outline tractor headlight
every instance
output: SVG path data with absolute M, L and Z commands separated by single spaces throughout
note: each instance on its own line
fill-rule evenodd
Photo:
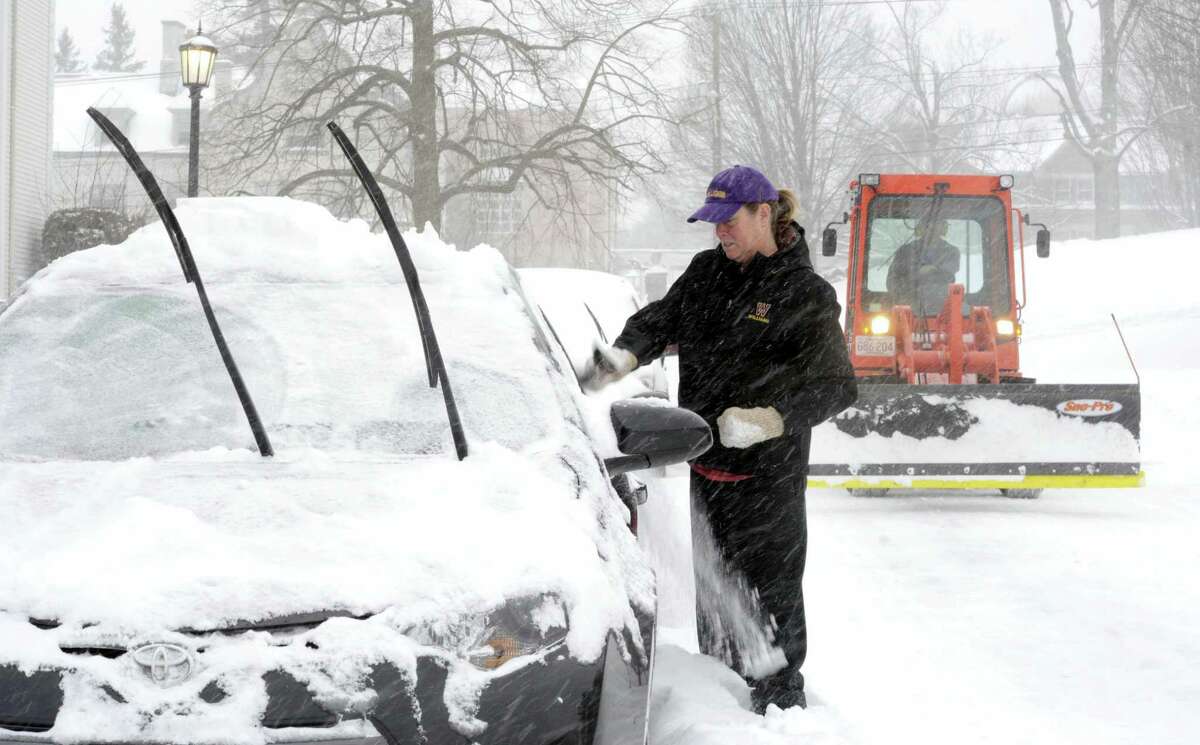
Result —
M 1001 189 L 1007 190 L 1012 188 L 1014 184 L 1014 179 L 1012 175 L 1001 175 L 999 178 L 999 185 Z
M 869 173 L 865 174 L 860 174 L 859 183 L 865 186 L 879 187 L 880 183 L 880 174 L 876 173 Z
M 890 318 L 885 315 L 877 315 L 872 318 L 870 322 L 870 330 L 873 335 L 887 335 L 890 331 Z
M 1012 336 L 1015 332 L 1015 325 L 1013 321 L 1006 319 L 1000 319 L 996 321 L 996 333 L 1001 336 Z

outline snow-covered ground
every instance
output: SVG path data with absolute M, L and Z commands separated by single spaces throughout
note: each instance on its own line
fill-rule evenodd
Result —
M 1128 382 L 1134 377 L 1109 315 L 1117 314 L 1143 383 L 1142 453 L 1148 485 L 1136 490 L 1048 490 L 1037 500 L 1008 500 L 993 494 L 922 494 L 860 500 L 834 490 L 810 492 L 808 708 L 752 714 L 746 684 L 719 662 L 696 653 L 686 471 L 650 475 L 652 500 L 640 512 L 641 546 L 657 572 L 660 624 L 651 731 L 653 745 L 814 743 L 958 745 L 965 743 L 1191 743 L 1200 739 L 1200 584 L 1192 575 L 1200 560 L 1200 510 L 1192 451 L 1200 396 L 1200 304 L 1188 285 L 1200 266 L 1200 230 L 1110 241 L 1055 244 L 1050 260 L 1029 259 L 1029 307 L 1024 317 L 1023 370 L 1045 382 Z M 316 231 L 329 216 L 308 217 L 281 203 L 268 234 L 305 233 L 291 241 L 256 240 L 252 230 L 221 254 L 199 253 L 215 296 L 234 297 L 285 279 L 316 293 L 330 280 L 344 282 L 390 268 L 389 288 L 400 280 L 384 240 L 357 223 Z M 365 345 L 362 318 L 330 303 L 319 325 L 298 311 L 268 314 L 279 326 L 272 338 L 303 340 L 325 325 L 334 354 L 316 370 L 294 368 L 287 400 L 261 400 L 272 421 L 321 420 L 338 396 L 338 411 L 374 411 L 378 387 L 356 385 L 382 376 L 363 367 L 376 345 L 419 361 L 411 328 L 404 347 L 376 328 Z M 464 268 L 497 293 L 509 274 L 489 249 L 461 255 L 432 240 L 413 246 L 431 292 L 439 324 L 460 327 L 446 353 L 455 371 L 485 348 L 502 357 L 503 340 L 471 336 L 472 317 L 506 307 L 498 295 L 485 307 L 454 293 Z M 31 303 L 100 276 L 170 286 L 187 296 L 162 233 L 147 229 L 120 251 L 101 249 L 61 263 L 33 282 L 22 302 Z M 51 601 L 21 595 L 14 583 L 41 570 L 37 538 L 10 508 L 0 565 L 22 570 L 0 574 L 0 596 L 25 601 L 24 611 Z M 559 582 L 576 589 L 580 606 L 599 605 L 597 587 L 622 590 L 612 578 L 581 576 L 598 561 L 580 550 L 580 560 L 549 567 L 530 561 L 532 580 Z M 231 468 L 232 480 L 258 460 L 242 448 L 247 435 L 234 411 L 231 445 L 204 453 Z M 250 387 L 263 389 L 272 347 L 239 344 Z M 530 525 L 559 525 L 555 534 L 578 549 L 593 540 L 570 531 L 586 522 L 540 510 Z M 266 251 L 336 240 L 348 248 L 325 262 Z M 14 506 L 35 464 L 8 468 L 0 492 Z M 223 204 L 213 201 L 180 210 L 197 248 L 204 248 L 204 224 L 194 218 Z M 125 494 L 117 471 L 105 488 L 126 500 L 129 516 L 146 515 L 145 494 Z M 487 526 L 515 509 L 494 498 L 496 513 L 472 505 L 472 525 Z M 269 540 L 240 530 L 239 515 L 255 505 L 240 502 L 229 513 L 234 539 Z M 597 431 L 604 421 L 604 396 L 589 401 L 584 414 Z M 231 339 L 244 341 L 253 328 L 227 308 Z M 161 462 L 132 461 L 121 468 L 167 467 L 181 457 L 167 452 Z M 637 547 L 622 533 L 621 554 L 641 568 Z M 104 530 L 107 524 L 63 518 L 53 525 Z M 132 395 L 96 388 L 91 406 Z M 281 435 L 281 462 L 306 455 Z M 117 594 L 94 599 L 117 614 L 127 608 Z M 311 592 L 355 592 L 359 587 L 320 583 Z M 334 603 L 354 607 L 379 604 L 367 594 Z M 482 574 L 479 593 L 508 594 Z M 236 215 L 207 223 L 236 234 Z M 388 318 L 408 318 L 398 291 Z M 98 515 L 114 514 L 100 494 L 91 496 Z M 447 552 L 445 571 L 470 569 Z M 347 533 L 365 529 L 362 515 L 340 528 Z M 166 420 L 160 426 L 185 437 L 188 427 Z M 247 579 L 227 560 L 229 579 Z M 75 404 L 46 394 L 65 411 Z M 201 386 L 194 394 L 203 403 L 211 391 Z M 272 269 L 257 273 L 245 261 Z M 97 578 L 105 566 L 86 567 Z M 230 619 L 245 611 L 229 605 Z
M 1195 743 L 1200 737 L 1200 585 L 1194 573 L 1200 564 L 1200 481 L 1193 463 L 1200 389 L 1200 304 L 1190 282 L 1200 268 L 1200 230 L 1096 242 L 1057 243 L 1046 261 L 1028 256 L 1028 307 L 1024 315 L 1023 370 L 1045 382 L 1130 382 L 1135 379 L 1109 314 L 1116 314 L 1142 377 L 1142 454 L 1148 485 L 1134 490 L 1047 490 L 1038 501 L 1008 500 L 993 494 L 932 493 L 859 500 L 834 489 L 809 492 L 810 540 L 806 581 L 810 650 L 805 668 L 811 707 L 752 715 L 747 690 L 737 675 L 695 651 L 685 477 L 670 479 L 671 501 L 659 500 L 641 512 L 643 542 L 658 570 L 661 624 L 651 729 L 653 745 L 816 743 L 1087 743 Z

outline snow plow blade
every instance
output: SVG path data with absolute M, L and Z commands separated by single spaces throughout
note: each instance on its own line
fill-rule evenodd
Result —
M 860 384 L 858 400 L 853 406 L 814 430 L 809 473 L 810 486 L 856 489 L 1012 489 L 1134 487 L 1145 484 L 1140 461 L 1140 389 L 1138 385 L 1038 384 L 948 385 Z

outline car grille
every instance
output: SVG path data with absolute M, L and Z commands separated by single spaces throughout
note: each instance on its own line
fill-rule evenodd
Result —
M 63 703 L 60 672 L 56 670 L 43 670 L 30 673 L 23 672 L 14 665 L 0 665 L 0 728 L 13 732 L 42 733 L 52 729 Z M 280 730 L 291 728 L 323 728 L 335 726 L 339 721 L 338 715 L 327 710 L 315 701 L 305 685 L 288 673 L 275 670 L 263 674 L 268 696 L 268 702 L 261 721 L 265 728 Z M 65 642 L 58 646 L 64 653 L 75 656 L 92 656 L 115 660 L 124 656 L 130 651 L 121 645 Z M 213 705 L 228 696 L 218 681 L 212 681 L 201 690 L 198 698 Z M 102 687 L 108 696 L 117 702 L 126 703 L 125 697 L 108 685 Z M 52 621 L 30 620 L 32 625 L 45 630 L 56 629 L 58 624 Z M 288 624 L 286 630 L 317 626 L 320 620 L 298 624 Z M 202 646 L 195 652 L 202 655 L 205 650 Z M 242 633 L 243 629 L 229 633 Z
M 262 718 L 263 727 L 274 729 L 294 727 L 330 727 L 338 723 L 338 717 L 317 704 L 306 686 L 287 673 L 276 671 L 269 671 L 263 677 L 267 687 L 268 703 Z
M 38 671 L 27 674 L 13 665 L 0 665 L 0 727 L 19 732 L 44 732 L 53 727 L 63 700 L 60 674 L 56 671 Z
M 0 666 L 0 728 L 18 732 L 45 732 L 53 727 L 63 702 L 60 673 L 56 671 L 39 671 L 28 675 L 11 665 Z M 268 703 L 261 720 L 264 727 L 271 729 L 332 727 L 338 723 L 340 717 L 318 705 L 305 685 L 289 674 L 279 671 L 268 671 L 263 677 L 268 692 Z M 200 698 L 209 703 L 217 703 L 227 695 L 217 683 L 211 683 L 200 692 Z M 125 698 L 108 686 L 104 686 L 105 692 L 116 701 L 125 703 Z
M 60 649 L 66 654 L 86 656 L 101 656 L 110 659 L 116 659 L 126 654 L 127 650 L 121 647 L 101 646 L 90 646 L 60 645 Z

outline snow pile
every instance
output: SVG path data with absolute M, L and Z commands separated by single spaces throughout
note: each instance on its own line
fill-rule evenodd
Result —
M 282 198 L 186 200 L 179 211 L 216 313 L 259 412 L 277 446 L 410 454 L 448 451 L 449 431 L 441 392 L 428 388 L 420 334 L 396 258 L 384 235 L 372 235 L 360 220 L 342 224 L 318 206 Z M 35 276 L 5 314 L 0 362 L 0 420 L 22 422 L 22 427 L 0 430 L 0 452 L 11 457 L 109 459 L 166 454 L 217 447 L 250 448 L 254 442 L 201 313 L 194 289 L 183 282 L 178 262 L 160 224 L 144 226 L 120 246 L 102 246 L 61 259 Z M 515 449 L 556 434 L 564 416 L 553 403 L 564 394 L 546 375 L 546 359 L 529 341 L 535 330 L 501 256 L 489 248 L 459 253 L 428 236 L 409 236 L 466 428 L 474 440 L 495 441 Z
M 1049 259 L 1028 258 L 1029 305 L 1024 313 L 1024 335 L 1021 348 L 1023 369 L 1043 382 L 1133 383 L 1136 379 L 1111 316 L 1115 314 L 1141 378 L 1142 410 L 1142 460 L 1149 484 L 1194 485 L 1193 462 L 1196 430 L 1191 413 L 1200 409 L 1200 297 L 1194 291 L 1194 278 L 1200 274 L 1200 229 L 1097 241 L 1080 240 L 1054 244 Z
M 1200 346 L 1187 329 L 1200 314 L 1200 297 L 1192 290 L 1193 278 L 1200 273 L 1200 256 L 1194 248 L 1200 240 L 1200 229 L 1096 241 L 1080 240 L 1054 244 L 1048 259 L 1027 258 L 1028 305 L 1023 314 L 1022 367 L 1041 382 L 1134 382 L 1135 377 L 1111 317 L 1115 315 L 1140 371 L 1193 369 L 1200 365 Z
M 751 713 L 749 689 L 741 678 L 715 659 L 686 652 L 677 646 L 659 644 L 654 691 L 651 705 L 650 742 L 654 745 L 720 745 L 734 743 L 741 745 L 834 745 L 851 741 L 841 734 L 845 728 L 834 712 L 812 698 L 807 709 L 794 708 L 782 711 L 772 705 L 763 717 Z
M 55 644 L 32 644 L 25 616 L 60 620 L 54 639 L 87 630 L 129 642 L 184 627 L 207 628 L 319 610 L 378 615 L 355 623 L 359 659 L 412 657 L 399 634 L 415 626 L 484 613 L 511 601 L 550 593 L 571 620 L 567 646 L 581 660 L 598 656 L 608 628 L 637 627 L 629 606 L 652 608 L 654 580 L 625 524 L 626 512 L 603 479 L 572 392 L 555 359 L 535 344 L 536 329 L 504 259 L 488 247 L 460 253 L 430 234 L 408 234 L 466 428 L 471 455 L 455 460 L 440 390 L 429 390 L 412 306 L 390 243 L 360 222 L 341 223 L 319 207 L 290 199 L 184 200 L 178 212 L 223 327 L 278 455 L 261 459 L 204 323 L 194 289 L 184 283 L 171 244 L 158 223 L 141 229 L 125 243 L 72 254 L 37 274 L 0 317 L 0 421 L 21 423 L 0 432 L 0 567 L 0 619 L 25 633 L 0 633 L 0 661 L 32 666 L 65 660 Z M 65 722 L 96 723 L 81 692 L 67 704 Z
M 978 421 L 957 439 L 941 438 L 933 448 L 928 441 L 897 433 L 887 437 L 873 432 L 864 437 L 854 437 L 841 431 L 832 423 L 823 424 L 815 430 L 810 462 L 864 464 L 913 462 L 918 463 L 1043 462 L 1054 463 L 1137 462 L 1139 458 L 1137 442 L 1129 431 L 1118 424 L 1109 422 L 1091 423 L 1078 418 L 1061 416 L 1053 411 L 1033 406 L 1022 406 L 1009 401 L 979 398 L 963 400 L 960 406 Z M 936 403 L 936 395 L 926 399 Z

